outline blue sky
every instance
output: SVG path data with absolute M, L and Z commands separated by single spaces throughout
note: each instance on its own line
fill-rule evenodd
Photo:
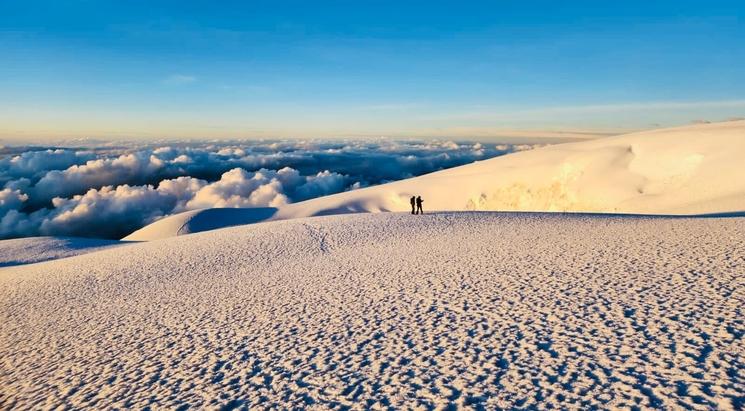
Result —
M 104 138 L 213 137 L 445 136 L 460 137 L 551 135 L 576 132 L 611 132 L 745 116 L 745 7 L 739 1 L 621 1 L 364 2 L 200 1 L 65 1 L 0 0 L 0 138 L 28 140 L 51 138 L 90 137 Z

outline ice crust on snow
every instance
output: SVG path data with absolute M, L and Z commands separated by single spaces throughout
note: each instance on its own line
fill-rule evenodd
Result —
M 0 408 L 210 408 L 432 408 L 441 407 L 506 408 L 632 408 L 743 409 L 743 367 L 745 239 L 745 218 L 685 218 L 515 213 L 463 212 L 417 216 L 401 213 L 342 215 L 254 224 L 122 246 L 60 260 L 0 269 Z
M 703 214 L 745 211 L 745 163 L 741 160 L 745 149 L 745 120 L 649 131 L 569 144 L 561 144 L 507 155 L 413 178 L 282 206 L 274 214 L 267 214 L 265 218 L 273 220 L 346 213 L 396 211 L 408 211 L 410 195 L 422 195 L 425 210 L 555 211 L 648 214 Z M 188 215 L 174 215 L 124 237 L 130 240 L 149 240 L 179 235 L 171 228 L 188 226 Z M 212 219 L 226 225 L 235 225 L 229 211 L 223 217 Z

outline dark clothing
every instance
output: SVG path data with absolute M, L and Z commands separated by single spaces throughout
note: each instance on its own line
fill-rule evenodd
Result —
M 421 197 L 417 197 L 416 200 L 416 206 L 417 206 L 415 215 L 416 214 L 423 214 L 423 210 L 422 207 L 423 199 L 422 201 Z
M 414 214 L 415 214 L 415 207 L 416 201 L 415 203 L 415 198 L 413 195 L 410 200 L 411 208 L 411 213 Z

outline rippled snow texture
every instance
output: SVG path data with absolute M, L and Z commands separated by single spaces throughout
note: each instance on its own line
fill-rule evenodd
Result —
M 0 269 L 0 408 L 44 408 L 56 405 L 97 408 L 126 407 L 176 408 L 301 407 L 335 408 L 468 406 L 487 409 L 555 405 L 563 408 L 630 407 L 742 408 L 745 403 L 743 320 L 745 261 L 745 218 L 654 218 L 545 214 L 449 213 L 420 216 L 384 213 L 375 215 L 335 216 L 257 224 L 120 247 L 52 262 Z

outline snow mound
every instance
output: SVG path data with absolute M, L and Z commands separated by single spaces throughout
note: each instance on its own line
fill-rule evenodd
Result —
M 134 232 L 123 239 L 129 241 L 147 241 L 200 232 L 238 225 L 249 224 L 265 220 L 272 217 L 278 209 L 269 207 L 261 208 L 222 208 L 202 209 L 184 212 L 164 218 Z
M 19 239 L 0 240 L 0 267 L 27 264 L 68 257 L 96 251 L 124 244 L 120 241 L 70 237 L 32 237 Z
M 590 409 L 742 409 L 745 383 L 740 376 L 745 357 L 742 322 L 745 218 L 685 218 L 466 212 L 414 216 L 402 213 L 347 215 L 282 221 L 236 227 L 119 247 L 56 261 L 0 270 L 0 409 L 29 408 L 117 409 L 121 408 L 196 409 L 384 409 L 534 409 L 567 408 Z
M 550 211 L 649 214 L 701 214 L 745 211 L 745 162 L 741 160 L 745 150 L 745 120 L 648 131 L 575 143 L 554 145 L 534 150 L 516 153 L 401 181 L 314 199 L 282 207 L 273 214 L 262 214 L 265 218 L 274 220 L 333 214 L 410 210 L 409 198 L 415 194 L 423 197 L 425 211 L 452 210 Z M 177 217 L 157 228 L 147 228 L 126 239 L 147 240 L 177 235 L 180 221 L 186 217 Z M 213 228 L 239 224 L 227 210 L 213 213 Z

